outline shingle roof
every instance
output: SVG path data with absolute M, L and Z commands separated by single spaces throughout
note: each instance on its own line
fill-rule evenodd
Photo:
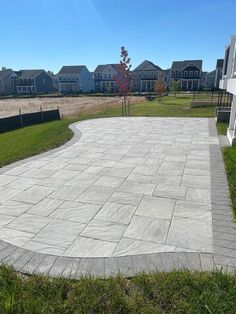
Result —
M 9 70 L 0 71 L 0 79 L 3 79 L 12 73 L 13 71 L 9 69 Z
M 59 72 L 58 74 L 79 74 L 83 71 L 81 70 L 87 69 L 85 65 L 79 65 L 77 66 L 63 66 Z
M 17 72 L 16 72 L 20 78 L 25 79 L 34 78 L 40 74 L 41 72 L 45 72 L 44 71 L 43 69 L 34 69 L 30 70 L 21 70 Z
M 109 67 L 109 65 L 113 67 L 116 71 L 119 70 L 120 64 L 107 64 L 103 65 L 98 65 L 94 71 L 94 73 L 103 73 L 104 69 L 105 70 L 108 65 Z
M 202 69 L 202 60 L 185 60 L 181 61 L 173 61 L 171 69 L 173 70 L 174 69 L 180 70 L 191 64 L 193 64 L 197 66 L 198 68 Z
M 154 71 L 159 70 L 157 71 L 162 71 L 162 69 L 158 66 L 151 62 L 147 60 L 146 60 L 144 61 L 143 61 L 140 65 L 136 67 L 133 71 Z
M 217 59 L 216 67 L 219 68 L 223 68 L 223 65 L 224 59 Z

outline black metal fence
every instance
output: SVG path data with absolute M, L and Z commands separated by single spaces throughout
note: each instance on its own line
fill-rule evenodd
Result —
M 19 111 L 19 115 L 3 118 L 0 119 L 0 133 L 1 133 L 14 130 L 28 126 L 35 125 L 33 124 L 38 124 L 52 121 L 61 119 L 60 118 L 60 113 L 59 108 L 58 108 L 54 110 L 44 111 L 42 109 L 38 112 L 28 113 L 22 114 L 20 110 Z
M 233 97 L 234 96 L 225 90 L 220 90 L 218 93 L 217 110 L 223 110 L 228 109 L 230 112 Z

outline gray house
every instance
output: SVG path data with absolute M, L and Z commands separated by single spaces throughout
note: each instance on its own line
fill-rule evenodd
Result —
M 186 60 L 182 61 L 175 61 L 172 63 L 171 72 L 171 85 L 174 80 L 179 80 L 181 83 L 181 89 L 184 90 L 199 90 L 201 87 L 202 64 L 202 60 Z
M 218 89 L 219 87 L 220 80 L 222 79 L 223 71 L 223 67 L 224 59 L 217 59 L 216 66 L 216 71 L 215 80 L 214 87 Z
M 59 91 L 64 94 L 76 93 L 81 92 L 92 92 L 94 89 L 94 85 L 93 74 L 89 71 L 85 65 L 81 65 L 77 66 L 63 66 L 59 72 L 57 76 L 58 78 L 58 83 Z
M 208 72 L 206 73 L 205 82 L 204 88 L 205 87 L 207 89 L 213 89 L 215 88 L 216 74 L 216 70 L 212 70 L 214 71 Z
M 155 83 L 158 78 L 162 78 L 164 81 L 166 76 L 164 71 L 158 66 L 151 62 L 147 60 L 143 62 L 137 67 L 133 70 L 132 75 L 134 86 L 134 90 L 137 91 L 146 92 L 150 92 L 154 91 L 155 85 Z
M 40 94 L 49 93 L 53 91 L 54 91 L 52 79 L 51 75 L 47 72 L 44 70 L 40 69 L 38 70 L 21 70 L 17 72 L 15 72 L 16 76 L 12 78 L 12 84 L 13 92 L 16 94 Z
M 11 81 L 13 77 L 16 77 L 16 75 L 11 69 L 7 69 L 7 70 L 0 71 L 0 95 L 7 95 L 12 94 L 12 85 Z

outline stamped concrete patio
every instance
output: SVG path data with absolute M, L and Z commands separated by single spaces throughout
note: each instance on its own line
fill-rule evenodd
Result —
M 144 118 L 116 118 L 89 120 L 72 125 L 75 135 L 72 141 L 60 148 L 1 169 L 0 180 L 0 260 L 23 272 L 48 274 L 52 276 L 62 276 L 77 278 L 86 273 L 107 276 L 120 272 L 130 275 L 142 270 L 170 270 L 174 267 L 201 270 L 209 270 L 222 266 L 232 270 L 236 265 L 236 229 L 232 219 L 228 187 L 217 134 L 213 119 L 183 118 Z

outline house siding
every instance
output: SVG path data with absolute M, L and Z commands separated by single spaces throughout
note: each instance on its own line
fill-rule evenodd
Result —
M 47 73 L 44 71 L 43 70 L 35 79 L 36 94 L 37 93 L 48 93 L 53 91 L 54 90 L 53 85 L 52 77 Z

